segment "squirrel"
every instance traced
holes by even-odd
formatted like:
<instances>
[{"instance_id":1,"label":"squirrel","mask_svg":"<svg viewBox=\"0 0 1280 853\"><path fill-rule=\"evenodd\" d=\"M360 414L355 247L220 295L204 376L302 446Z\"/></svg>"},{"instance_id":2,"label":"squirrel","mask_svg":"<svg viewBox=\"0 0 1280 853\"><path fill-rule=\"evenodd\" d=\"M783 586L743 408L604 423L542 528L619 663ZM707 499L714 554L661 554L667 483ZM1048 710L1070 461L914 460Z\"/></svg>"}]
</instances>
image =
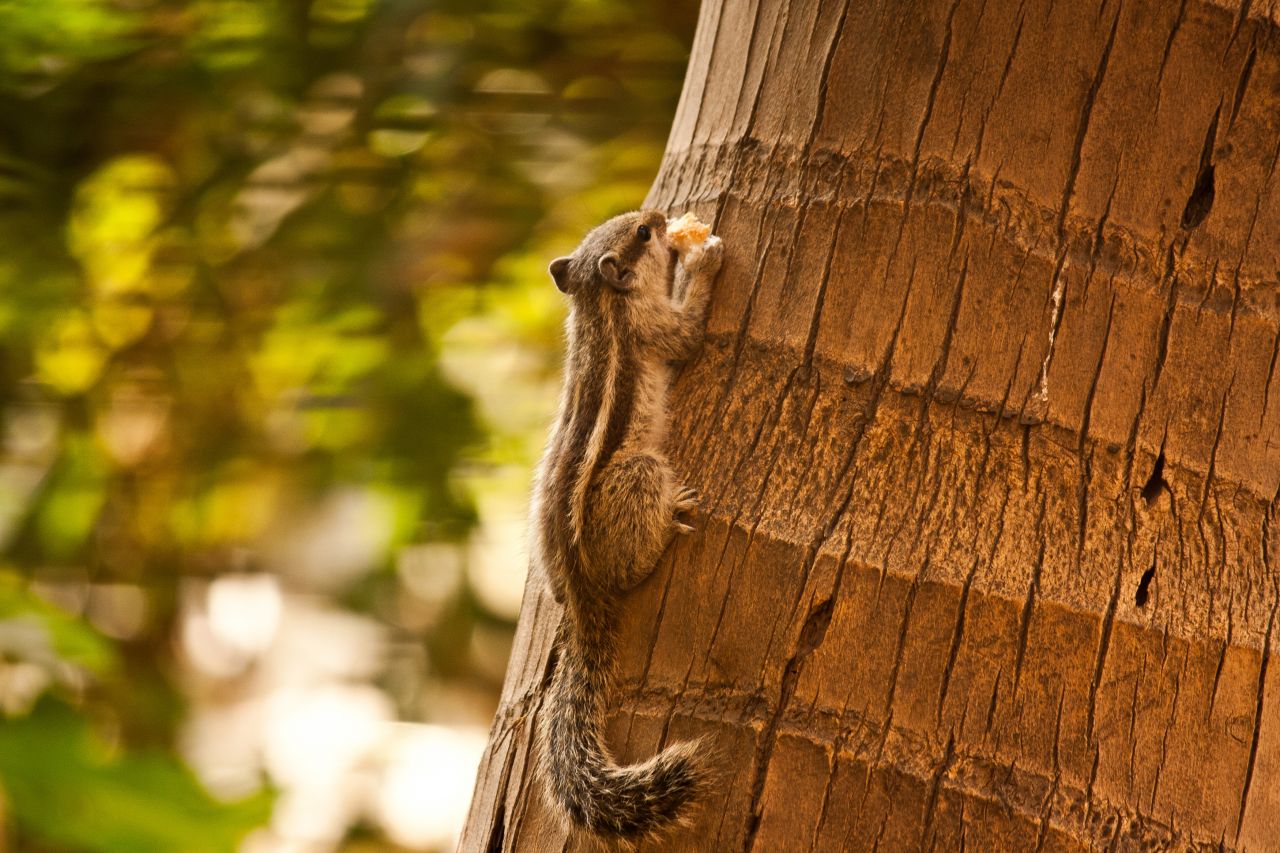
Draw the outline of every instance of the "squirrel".
<instances>
[{"instance_id":1,"label":"squirrel","mask_svg":"<svg viewBox=\"0 0 1280 853\"><path fill-rule=\"evenodd\" d=\"M559 412L537 473L531 506L531 556L542 565L556 600L565 607L556 637L557 660L537 733L540 748L539 771L551 802L572 827L602 842L626 843L656 835L687 818L688 806L706 790L710 778L696 741L678 743L637 765L617 766L603 741L604 715L614 679L618 613L622 596L649 575L675 535L693 531L679 516L696 506L698 493L680 484L662 451L666 428L665 400L672 363L687 359L700 341L712 281L721 265L722 242L714 235L696 244L672 237L664 214L644 209L614 217L591 231L571 255L554 260L548 268L556 286L569 297L568 344Z\"/></svg>"}]
</instances>

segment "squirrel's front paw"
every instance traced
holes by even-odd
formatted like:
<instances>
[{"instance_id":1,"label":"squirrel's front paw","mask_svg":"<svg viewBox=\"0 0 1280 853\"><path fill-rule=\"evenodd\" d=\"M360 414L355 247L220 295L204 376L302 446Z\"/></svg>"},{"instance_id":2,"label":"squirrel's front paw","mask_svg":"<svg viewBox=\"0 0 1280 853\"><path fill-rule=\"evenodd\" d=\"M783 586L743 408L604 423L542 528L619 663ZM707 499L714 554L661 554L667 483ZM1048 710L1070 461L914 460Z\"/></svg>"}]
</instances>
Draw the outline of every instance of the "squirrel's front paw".
<instances>
[{"instance_id":1,"label":"squirrel's front paw","mask_svg":"<svg viewBox=\"0 0 1280 853\"><path fill-rule=\"evenodd\" d=\"M719 236L711 235L703 243L687 250L681 258L681 263L691 273L711 276L716 274L721 266L723 253L723 245Z\"/></svg>"},{"instance_id":2,"label":"squirrel's front paw","mask_svg":"<svg viewBox=\"0 0 1280 853\"><path fill-rule=\"evenodd\" d=\"M694 489L687 487L681 487L678 491L673 505L674 511L677 514L690 511L700 503L700 494Z\"/></svg>"},{"instance_id":3,"label":"squirrel's front paw","mask_svg":"<svg viewBox=\"0 0 1280 853\"><path fill-rule=\"evenodd\" d=\"M676 531L681 534L687 534L693 532L694 528L679 518L681 514L691 511L700 501L700 494L695 490L688 487L681 487L677 493L673 506L673 524Z\"/></svg>"}]
</instances>

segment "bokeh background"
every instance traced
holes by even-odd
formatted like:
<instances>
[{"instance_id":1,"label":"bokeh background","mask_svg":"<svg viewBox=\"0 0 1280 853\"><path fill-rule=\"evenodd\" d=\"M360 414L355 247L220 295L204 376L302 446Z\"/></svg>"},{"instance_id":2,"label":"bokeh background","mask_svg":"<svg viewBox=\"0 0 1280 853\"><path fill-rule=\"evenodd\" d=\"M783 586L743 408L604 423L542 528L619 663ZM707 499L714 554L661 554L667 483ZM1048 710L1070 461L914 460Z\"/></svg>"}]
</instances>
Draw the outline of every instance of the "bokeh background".
<instances>
[{"instance_id":1,"label":"bokeh background","mask_svg":"<svg viewBox=\"0 0 1280 853\"><path fill-rule=\"evenodd\" d=\"M600 219L639 204L656 170L681 86L697 5L685 0L0 0L0 851L123 853L432 850L453 848L504 671L525 576L524 515L530 474L556 402L563 305L544 268Z\"/></svg>"}]
</instances>

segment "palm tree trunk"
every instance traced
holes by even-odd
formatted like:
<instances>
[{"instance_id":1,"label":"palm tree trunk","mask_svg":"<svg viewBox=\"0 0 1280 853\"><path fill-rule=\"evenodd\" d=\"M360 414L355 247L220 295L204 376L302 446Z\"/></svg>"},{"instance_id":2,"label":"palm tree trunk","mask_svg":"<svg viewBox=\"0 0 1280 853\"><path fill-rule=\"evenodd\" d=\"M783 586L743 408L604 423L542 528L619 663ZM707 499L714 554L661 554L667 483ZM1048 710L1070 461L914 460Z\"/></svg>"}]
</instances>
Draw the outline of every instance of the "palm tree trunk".
<instances>
[{"instance_id":1,"label":"palm tree trunk","mask_svg":"<svg viewBox=\"0 0 1280 853\"><path fill-rule=\"evenodd\" d=\"M1280 14L1273 3L1007 0L824 2L817 0L709 0L703 8L681 103L649 205L712 219L727 248L702 350L673 388L670 448L676 468L706 496L694 535L679 542L627 603L620 696L609 728L618 758L635 761L690 735L709 735L727 772L719 793L664 850L1042 850L1205 848L1280 850L1280 666L1276 666L1280 469L1280 225ZM541 800L530 745L558 611L538 578L531 578L502 703L479 775L464 850L555 850L565 838Z\"/></svg>"}]
</instances>

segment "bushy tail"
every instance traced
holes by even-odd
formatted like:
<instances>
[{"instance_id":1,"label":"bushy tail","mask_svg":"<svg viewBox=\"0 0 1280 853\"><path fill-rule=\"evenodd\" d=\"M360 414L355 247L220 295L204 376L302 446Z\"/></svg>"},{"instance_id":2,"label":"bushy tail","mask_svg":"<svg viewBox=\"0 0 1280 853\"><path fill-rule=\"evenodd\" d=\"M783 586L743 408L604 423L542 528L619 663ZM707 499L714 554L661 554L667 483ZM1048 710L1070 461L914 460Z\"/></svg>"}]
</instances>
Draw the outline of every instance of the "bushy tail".
<instances>
[{"instance_id":1,"label":"bushy tail","mask_svg":"<svg viewBox=\"0 0 1280 853\"><path fill-rule=\"evenodd\" d=\"M550 702L542 722L542 764L550 795L575 825L599 836L626 839L658 834L685 818L688 805L706 789L709 778L699 757L698 741L677 743L639 765L616 766L602 741L604 703L610 686L611 644L566 640L562 631L561 653L548 696Z\"/></svg>"}]
</instances>

